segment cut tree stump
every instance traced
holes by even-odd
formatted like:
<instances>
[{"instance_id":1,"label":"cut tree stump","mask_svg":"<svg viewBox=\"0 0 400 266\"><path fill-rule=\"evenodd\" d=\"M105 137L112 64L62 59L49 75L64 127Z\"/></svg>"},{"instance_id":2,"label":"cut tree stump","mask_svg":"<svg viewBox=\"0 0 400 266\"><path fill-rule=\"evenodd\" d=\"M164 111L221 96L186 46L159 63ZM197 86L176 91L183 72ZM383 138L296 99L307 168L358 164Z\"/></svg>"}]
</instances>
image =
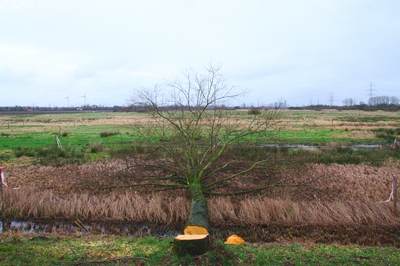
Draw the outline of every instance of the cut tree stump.
<instances>
[{"instance_id":1,"label":"cut tree stump","mask_svg":"<svg viewBox=\"0 0 400 266\"><path fill-rule=\"evenodd\" d=\"M206 228L202 226L192 225L187 225L184 230L184 235L179 235L175 237L174 242L174 246L173 248L175 253L179 256L184 256L188 254L191 255L202 255L208 251L210 239L209 238L209 233Z\"/></svg>"},{"instance_id":2,"label":"cut tree stump","mask_svg":"<svg viewBox=\"0 0 400 266\"><path fill-rule=\"evenodd\" d=\"M173 249L175 254L181 257L186 255L188 254L192 256L201 255L207 252L209 247L209 237L208 233L203 235L179 235L175 237Z\"/></svg>"}]
</instances>

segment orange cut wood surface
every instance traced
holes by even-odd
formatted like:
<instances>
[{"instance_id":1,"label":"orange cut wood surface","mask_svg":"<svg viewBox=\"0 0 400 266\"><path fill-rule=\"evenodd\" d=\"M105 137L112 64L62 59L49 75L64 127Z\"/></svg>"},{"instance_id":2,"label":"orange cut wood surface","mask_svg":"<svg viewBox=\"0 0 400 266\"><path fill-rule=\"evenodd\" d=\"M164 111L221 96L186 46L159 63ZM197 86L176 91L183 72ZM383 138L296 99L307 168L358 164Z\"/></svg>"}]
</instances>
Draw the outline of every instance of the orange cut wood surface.
<instances>
[{"instance_id":1,"label":"orange cut wood surface","mask_svg":"<svg viewBox=\"0 0 400 266\"><path fill-rule=\"evenodd\" d=\"M245 243L244 239L234 234L230 236L229 236L225 242L224 242L225 244L234 245Z\"/></svg>"},{"instance_id":2,"label":"orange cut wood surface","mask_svg":"<svg viewBox=\"0 0 400 266\"><path fill-rule=\"evenodd\" d=\"M178 235L174 238L177 240L199 240L204 239L209 236L207 235L209 234L204 235L205 234L201 235Z\"/></svg>"},{"instance_id":3,"label":"orange cut wood surface","mask_svg":"<svg viewBox=\"0 0 400 266\"><path fill-rule=\"evenodd\" d=\"M200 226L188 225L190 226L186 226L184 230L184 235L209 235L209 234L208 230L204 227Z\"/></svg>"}]
</instances>

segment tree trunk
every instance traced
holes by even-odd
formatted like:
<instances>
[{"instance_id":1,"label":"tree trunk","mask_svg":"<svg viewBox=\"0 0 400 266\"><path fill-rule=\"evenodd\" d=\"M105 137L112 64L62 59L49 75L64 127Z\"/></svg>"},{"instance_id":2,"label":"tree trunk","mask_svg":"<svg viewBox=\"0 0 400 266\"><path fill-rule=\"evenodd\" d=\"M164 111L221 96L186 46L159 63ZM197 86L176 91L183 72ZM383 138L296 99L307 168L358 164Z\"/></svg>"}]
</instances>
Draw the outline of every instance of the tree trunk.
<instances>
[{"instance_id":1,"label":"tree trunk","mask_svg":"<svg viewBox=\"0 0 400 266\"><path fill-rule=\"evenodd\" d=\"M182 257L186 255L196 256L197 255L201 255L207 252L209 247L209 235L178 235L174 240L174 244L173 249L174 253L179 256Z\"/></svg>"},{"instance_id":2,"label":"tree trunk","mask_svg":"<svg viewBox=\"0 0 400 266\"><path fill-rule=\"evenodd\" d=\"M174 244L174 252L179 256L183 256L187 254L192 255L199 255L203 254L208 251L209 247L209 230L210 232L208 209L207 202L202 190L202 186L200 182L195 183L191 183L189 187L191 195L191 207L188 219L187 225L184 231L185 235L179 235L175 237Z\"/></svg>"},{"instance_id":3,"label":"tree trunk","mask_svg":"<svg viewBox=\"0 0 400 266\"><path fill-rule=\"evenodd\" d=\"M208 210L207 202L204 194L202 186L200 182L197 182L190 184L189 188L191 195L191 207L187 224L187 226L201 226L205 228L209 232L210 230Z\"/></svg>"}]
</instances>

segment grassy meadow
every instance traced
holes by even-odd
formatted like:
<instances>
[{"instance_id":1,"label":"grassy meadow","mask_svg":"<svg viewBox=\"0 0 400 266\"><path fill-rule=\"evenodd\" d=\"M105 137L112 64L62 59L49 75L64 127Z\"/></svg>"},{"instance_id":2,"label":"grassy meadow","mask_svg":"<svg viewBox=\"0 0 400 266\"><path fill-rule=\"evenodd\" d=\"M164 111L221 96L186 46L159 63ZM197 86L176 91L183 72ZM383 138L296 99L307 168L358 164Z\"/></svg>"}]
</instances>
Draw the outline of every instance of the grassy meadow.
<instances>
[{"instance_id":1,"label":"grassy meadow","mask_svg":"<svg viewBox=\"0 0 400 266\"><path fill-rule=\"evenodd\" d=\"M146 113L95 113L24 114L0 114L0 163L14 162L21 158L28 159L35 163L43 165L59 165L71 163L81 163L111 158L124 153L140 152L146 144L134 131L135 126L152 124ZM326 151L321 154L299 152L301 157L310 157L309 161L326 163L331 162L347 163L374 162L380 163L390 157L398 158L398 153L387 149L372 153L364 149L355 150L346 147L359 144L386 147L390 146L394 139L400 132L400 117L398 112L389 112L377 111L373 112L320 110L322 111L282 110L274 119L277 124L277 128L265 134L246 140L247 143L261 145L266 144L281 145L301 145L327 147ZM246 110L231 110L237 118L246 121L250 116ZM56 137L60 140L63 150L57 149ZM161 139L154 138L154 142Z\"/></svg>"},{"instance_id":2,"label":"grassy meadow","mask_svg":"<svg viewBox=\"0 0 400 266\"><path fill-rule=\"evenodd\" d=\"M122 144L140 141L138 137L133 135L132 127L139 124L150 123L145 113L136 113L82 113L60 114L28 114L14 115L0 114L0 136L1 140L0 151L9 151L26 148L38 148L54 144L55 134L59 137L63 146L70 146L78 150L85 150L96 144L100 143L108 148L115 147ZM394 136L400 133L400 115L396 112L387 112L379 111L373 112L351 111L298 111L282 110L275 119L279 122L279 130L271 132L271 137L255 138L247 141L263 143L277 143L315 145L335 143L351 144L360 143L386 144L392 141ZM233 110L237 117L245 119L249 116L245 110Z\"/></svg>"},{"instance_id":3,"label":"grassy meadow","mask_svg":"<svg viewBox=\"0 0 400 266\"><path fill-rule=\"evenodd\" d=\"M59 227L40 235L5 230L0 236L0 265L160 265L315 265L396 265L399 260L399 217L393 214L393 203L381 203L389 197L393 173L400 173L400 150L391 148L394 139L400 132L400 114L396 112L337 111L333 110L308 111L300 110L281 110L275 118L277 128L265 135L246 140L245 144L252 148L235 147L230 150L230 156L246 156L249 160L268 154L270 159L269 175L292 181L317 180L304 187L272 188L260 194L236 197L208 197L208 203L214 240L212 250L196 258L177 258L172 255L170 237L148 237L133 238L119 233L122 229L115 228L115 236L99 235L99 231L83 232L79 229L67 235ZM0 165L4 170L7 184L19 190L2 189L1 220L45 220L78 222L102 221L111 224L129 222L183 228L190 208L187 191L155 192L130 188L106 189L111 186L123 186L129 179L128 156L146 154L146 144L134 131L135 126L148 125L152 122L145 113L78 113L32 114L0 114ZM240 246L224 246L222 242L231 232L243 236L247 243ZM232 110L238 119L250 119L247 110ZM245 187L247 182L244 178L238 185ZM56 135L63 148L57 148Z\"/></svg>"}]
</instances>

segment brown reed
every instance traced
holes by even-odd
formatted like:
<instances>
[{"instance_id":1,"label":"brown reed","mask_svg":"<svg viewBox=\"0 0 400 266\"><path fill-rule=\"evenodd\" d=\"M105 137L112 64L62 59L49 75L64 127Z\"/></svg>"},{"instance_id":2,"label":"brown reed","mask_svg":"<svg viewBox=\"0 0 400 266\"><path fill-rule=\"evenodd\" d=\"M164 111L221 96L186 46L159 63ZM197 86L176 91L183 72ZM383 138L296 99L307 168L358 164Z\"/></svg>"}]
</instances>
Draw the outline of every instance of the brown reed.
<instances>
[{"instance_id":1,"label":"brown reed","mask_svg":"<svg viewBox=\"0 0 400 266\"><path fill-rule=\"evenodd\" d=\"M21 189L19 190L5 190L3 194L3 200L1 205L3 217L10 217L16 219L40 218L45 219L57 218L71 220L75 219L86 220L118 220L167 224L178 224L186 221L189 209L189 201L184 197L166 198L162 194L142 195L131 193L119 193L115 192L105 195L74 194L70 197L61 197L56 195L51 191L39 191L32 189ZM295 202L291 200L281 200L262 197L248 198L240 200L229 198L213 198L208 200L211 223L217 225L233 225L237 224L256 225L261 225L273 223L294 224L321 224L330 225L363 224L398 225L400 220L393 216L389 205L373 201L323 202L319 201Z\"/></svg>"},{"instance_id":2,"label":"brown reed","mask_svg":"<svg viewBox=\"0 0 400 266\"><path fill-rule=\"evenodd\" d=\"M184 223L188 216L190 203L185 194L152 193L140 194L136 190L98 191L93 188L108 185L114 173L122 172L126 167L124 160L110 160L102 163L58 167L40 166L3 165L8 184L14 187L21 186L19 190L3 189L3 199L1 203L1 217L18 219L39 218L49 219L53 218L89 220L118 220L167 224ZM330 165L312 164L306 165L306 178L320 178L308 186L288 188L277 188L269 190L264 195L232 198L228 197L213 197L208 199L209 212L212 225L233 225L237 224L258 225L271 223L322 224L390 224L398 225L400 220L392 215L392 203L384 204L380 202L387 199L390 193L392 178L392 174L400 172L399 162L392 161L381 167L374 167L366 164L354 165L346 165L334 164ZM301 181L302 176L287 176L288 180L295 182ZM123 185L126 180L113 180Z\"/></svg>"}]
</instances>

